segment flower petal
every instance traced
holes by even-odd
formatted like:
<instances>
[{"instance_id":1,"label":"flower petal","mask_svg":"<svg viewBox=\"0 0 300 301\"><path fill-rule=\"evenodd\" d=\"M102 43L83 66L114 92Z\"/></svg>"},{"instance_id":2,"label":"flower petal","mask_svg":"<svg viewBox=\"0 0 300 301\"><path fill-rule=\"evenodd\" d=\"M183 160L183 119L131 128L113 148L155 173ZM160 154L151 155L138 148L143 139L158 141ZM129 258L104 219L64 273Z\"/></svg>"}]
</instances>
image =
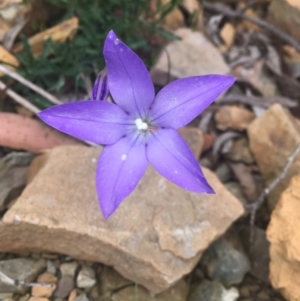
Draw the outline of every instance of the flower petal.
<instances>
[{"instance_id":1,"label":"flower petal","mask_svg":"<svg viewBox=\"0 0 300 301\"><path fill-rule=\"evenodd\" d=\"M100 156L97 167L96 178L97 191L100 204L105 219L109 217L117 208L124 198L128 196L132 192L147 169L148 163L145 152L145 143L136 137L128 138L128 136L119 140L116 144L105 147Z\"/></svg>"},{"instance_id":2,"label":"flower petal","mask_svg":"<svg viewBox=\"0 0 300 301\"><path fill-rule=\"evenodd\" d=\"M129 116L121 109L117 105L106 102L98 101L80 101L76 102L59 105L51 107L39 113L38 116L46 123L56 129L70 135L80 139L90 141L99 144L109 144L117 142L120 138L126 134L127 129L129 122Z\"/></svg>"},{"instance_id":3,"label":"flower petal","mask_svg":"<svg viewBox=\"0 0 300 301\"><path fill-rule=\"evenodd\" d=\"M207 182L201 170L197 161L186 143L176 131L172 129L160 129L155 132L149 140L146 150L146 154L149 161L158 172L169 180L185 189L195 192L202 193L215 193L211 187Z\"/></svg>"},{"instance_id":4,"label":"flower petal","mask_svg":"<svg viewBox=\"0 0 300 301\"><path fill-rule=\"evenodd\" d=\"M144 118L155 97L154 87L150 76L144 64L141 60L131 49L118 39L114 32L110 31L106 39L104 47L104 55L108 72L108 82L109 90L115 102L126 111L130 113L136 118Z\"/></svg>"},{"instance_id":5,"label":"flower petal","mask_svg":"<svg viewBox=\"0 0 300 301\"><path fill-rule=\"evenodd\" d=\"M179 79L169 84L158 93L151 109L149 118L151 123L156 126L168 127L177 129L187 124L200 114L207 107L223 92L231 86L234 82L235 78L231 76L219 75L207 75L203 76L196 76Z\"/></svg>"}]
</instances>

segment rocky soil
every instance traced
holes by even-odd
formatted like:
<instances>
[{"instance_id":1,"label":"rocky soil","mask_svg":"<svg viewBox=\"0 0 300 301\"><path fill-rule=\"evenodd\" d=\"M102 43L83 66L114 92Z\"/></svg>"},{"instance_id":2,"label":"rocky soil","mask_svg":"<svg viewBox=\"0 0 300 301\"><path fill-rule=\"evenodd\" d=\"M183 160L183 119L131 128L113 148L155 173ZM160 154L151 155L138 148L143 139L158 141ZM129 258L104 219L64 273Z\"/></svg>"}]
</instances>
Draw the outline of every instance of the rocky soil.
<instances>
[{"instance_id":1,"label":"rocky soil","mask_svg":"<svg viewBox=\"0 0 300 301\"><path fill-rule=\"evenodd\" d=\"M98 206L94 178L97 159L102 150L102 146L90 146L41 125L35 117L35 107L20 108L20 104L10 112L0 107L0 300L11 301L266 301L300 301L300 207L300 150L300 116L299 112L300 90L300 6L298 0L275 0L243 1L232 0L200 1L184 0L181 8L176 8L164 21L163 27L180 38L172 41L151 37L162 49L150 71L154 83L160 88L175 79L192 75L221 73L234 75L237 79L235 84L200 116L179 132L191 147L216 195L195 194L179 188L162 177L150 166L136 189L108 220L104 220ZM6 21L8 8L21 15L26 7L17 1L5 1L0 6L0 41L13 23ZM41 37L59 31L65 35L61 43L78 27L77 20L71 19L70 27L49 29ZM2 58L15 60L13 48L7 53Z\"/></svg>"}]
</instances>

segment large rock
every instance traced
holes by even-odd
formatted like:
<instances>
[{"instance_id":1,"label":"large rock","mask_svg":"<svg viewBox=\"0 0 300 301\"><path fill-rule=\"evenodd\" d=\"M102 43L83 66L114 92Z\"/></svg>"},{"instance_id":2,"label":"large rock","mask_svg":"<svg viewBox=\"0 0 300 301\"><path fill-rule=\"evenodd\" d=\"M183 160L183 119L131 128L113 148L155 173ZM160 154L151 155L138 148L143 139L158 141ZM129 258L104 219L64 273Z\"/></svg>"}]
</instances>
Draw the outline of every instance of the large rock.
<instances>
[{"instance_id":1,"label":"large rock","mask_svg":"<svg viewBox=\"0 0 300 301\"><path fill-rule=\"evenodd\" d=\"M188 76L197 75L212 74L216 73L225 74L229 72L229 68L217 48L200 32L194 32L190 29L186 28L177 29L174 34L182 40L176 40L167 45L161 53L155 66L151 70L151 75L155 83L162 86L166 85L169 78L169 76L171 80Z\"/></svg>"},{"instance_id":2,"label":"large rock","mask_svg":"<svg viewBox=\"0 0 300 301\"><path fill-rule=\"evenodd\" d=\"M275 209L272 214L270 223L267 230L267 237L270 242L270 255L271 259L270 268L270 279L273 286L279 290L288 301L300 301L300 234L299 230L300 224L300 175L298 174L292 178L289 187L283 192Z\"/></svg>"},{"instance_id":3,"label":"large rock","mask_svg":"<svg viewBox=\"0 0 300 301\"><path fill-rule=\"evenodd\" d=\"M174 185L149 167L146 173L133 193L122 203L118 209L108 220L104 220L98 204L95 186L95 167L101 149L78 146L57 147L49 153L48 159L31 183L27 187L17 202L4 216L0 225L0 251L40 251L67 254L75 258L101 262L112 266L125 277L138 282L153 292L158 293L168 288L193 269L204 251L212 241L218 238L244 211L239 201L224 187L213 173L207 170L203 171L217 194L211 195L191 193Z\"/></svg>"},{"instance_id":4,"label":"large rock","mask_svg":"<svg viewBox=\"0 0 300 301\"><path fill-rule=\"evenodd\" d=\"M253 121L248 128L248 132L250 143L250 147L265 181L268 184L277 177L284 167L288 157L292 154L296 147L300 142L300 125L298 121L292 117L290 113L284 109L281 105L275 104L263 115ZM268 196L268 204L271 210L274 208L282 191L287 187L292 176L299 172L300 168L300 155L298 155L284 177L275 188Z\"/></svg>"}]
</instances>

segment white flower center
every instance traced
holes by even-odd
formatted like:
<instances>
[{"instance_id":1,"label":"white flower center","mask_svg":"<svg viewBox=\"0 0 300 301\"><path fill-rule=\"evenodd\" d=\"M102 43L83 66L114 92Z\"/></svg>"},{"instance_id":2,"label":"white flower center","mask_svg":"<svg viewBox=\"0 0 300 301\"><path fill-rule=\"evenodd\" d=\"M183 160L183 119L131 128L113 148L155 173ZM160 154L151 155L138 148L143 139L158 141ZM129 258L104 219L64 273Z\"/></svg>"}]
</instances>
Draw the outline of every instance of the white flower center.
<instances>
[{"instance_id":1,"label":"white flower center","mask_svg":"<svg viewBox=\"0 0 300 301\"><path fill-rule=\"evenodd\" d=\"M148 128L148 124L141 119L139 118L135 120L135 124L136 124L138 130L147 130Z\"/></svg>"}]
</instances>

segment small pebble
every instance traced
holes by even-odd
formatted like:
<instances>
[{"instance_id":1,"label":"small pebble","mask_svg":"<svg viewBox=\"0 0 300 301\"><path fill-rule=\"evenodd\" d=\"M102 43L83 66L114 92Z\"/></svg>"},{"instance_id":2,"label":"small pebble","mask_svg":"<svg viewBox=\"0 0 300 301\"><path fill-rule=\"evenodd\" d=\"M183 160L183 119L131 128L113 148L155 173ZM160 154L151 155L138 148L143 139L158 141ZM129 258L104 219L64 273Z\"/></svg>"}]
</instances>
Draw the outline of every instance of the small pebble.
<instances>
[{"instance_id":1,"label":"small pebble","mask_svg":"<svg viewBox=\"0 0 300 301\"><path fill-rule=\"evenodd\" d=\"M216 168L215 173L218 177L222 183L224 183L230 181L232 179L233 175L232 171L229 166L225 163L222 163Z\"/></svg>"},{"instance_id":2,"label":"small pebble","mask_svg":"<svg viewBox=\"0 0 300 301\"><path fill-rule=\"evenodd\" d=\"M75 284L74 281L73 277L72 277L68 275L63 275L59 280L57 284L57 288L55 292L54 291L54 296L57 297L62 298L66 298L70 293L74 287Z\"/></svg>"},{"instance_id":3,"label":"small pebble","mask_svg":"<svg viewBox=\"0 0 300 301\"><path fill-rule=\"evenodd\" d=\"M53 293L56 288L57 277L49 273L43 273L38 277L37 282L43 284L50 284L50 286L36 286L32 287L31 294L34 297L51 297Z\"/></svg>"},{"instance_id":4,"label":"small pebble","mask_svg":"<svg viewBox=\"0 0 300 301\"><path fill-rule=\"evenodd\" d=\"M211 245L207 250L203 256L201 260L201 264L205 267L208 274L211 279L220 281L224 285L228 287L234 284L237 284L242 282L246 273L250 271L250 263L248 258L245 253L238 249L236 247L229 238L221 237ZM234 236L232 239L236 238Z\"/></svg>"},{"instance_id":5,"label":"small pebble","mask_svg":"<svg viewBox=\"0 0 300 301\"><path fill-rule=\"evenodd\" d=\"M78 290L74 289L70 292L68 299L68 301L74 301L76 299L77 295L77 291Z\"/></svg>"},{"instance_id":6,"label":"small pebble","mask_svg":"<svg viewBox=\"0 0 300 301\"><path fill-rule=\"evenodd\" d=\"M237 289L233 287L234 288L227 289L229 290L224 289L222 293L222 301L236 301L239 297L239 293Z\"/></svg>"},{"instance_id":7,"label":"small pebble","mask_svg":"<svg viewBox=\"0 0 300 301\"><path fill-rule=\"evenodd\" d=\"M200 160L200 164L203 168L204 167L211 169L213 166L212 162L207 158L205 157L203 158L201 158Z\"/></svg>"},{"instance_id":8,"label":"small pebble","mask_svg":"<svg viewBox=\"0 0 300 301\"><path fill-rule=\"evenodd\" d=\"M190 295L188 301L236 301L239 296L239 291L235 288L231 288L227 290L223 287L221 283L217 281L212 281L204 280L197 286L196 286Z\"/></svg>"},{"instance_id":9,"label":"small pebble","mask_svg":"<svg viewBox=\"0 0 300 301\"><path fill-rule=\"evenodd\" d=\"M77 287L82 288L91 288L96 282L95 275L95 271L91 268L85 265L84 265L80 271L79 272L76 281Z\"/></svg>"},{"instance_id":10,"label":"small pebble","mask_svg":"<svg viewBox=\"0 0 300 301\"><path fill-rule=\"evenodd\" d=\"M72 277L75 278L75 275L78 268L78 263L75 261L71 262L69 262L61 264L59 269L62 275L67 275Z\"/></svg>"},{"instance_id":11,"label":"small pebble","mask_svg":"<svg viewBox=\"0 0 300 301\"><path fill-rule=\"evenodd\" d=\"M56 268L53 262L54 261L48 260L47 261L47 272L54 275L56 274Z\"/></svg>"}]
</instances>

